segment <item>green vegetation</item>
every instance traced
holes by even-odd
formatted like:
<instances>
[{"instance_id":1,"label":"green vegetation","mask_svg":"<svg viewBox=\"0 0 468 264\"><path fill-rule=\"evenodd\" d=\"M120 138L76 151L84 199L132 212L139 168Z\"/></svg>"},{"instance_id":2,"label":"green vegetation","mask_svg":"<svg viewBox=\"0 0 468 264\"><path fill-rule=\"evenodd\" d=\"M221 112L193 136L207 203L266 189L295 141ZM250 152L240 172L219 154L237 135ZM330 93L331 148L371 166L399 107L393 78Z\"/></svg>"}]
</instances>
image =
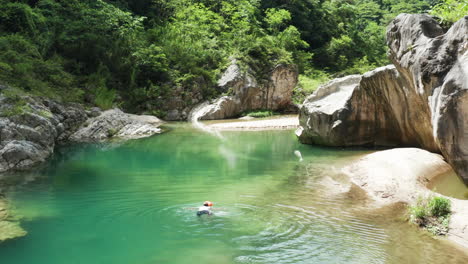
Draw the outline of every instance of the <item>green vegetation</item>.
<instances>
[{"instance_id":1,"label":"green vegetation","mask_svg":"<svg viewBox=\"0 0 468 264\"><path fill-rule=\"evenodd\" d=\"M301 75L297 101L329 78L351 73L359 73L389 63L386 57L385 30L387 23L399 13L418 13L425 12L435 5L433 12L445 15L444 6L435 0L362 0L295 1L273 0L127 0L0 0L0 82L19 88L30 94L40 95L66 101L75 101L99 106L106 109L119 105L129 111L142 112L165 111L164 106L170 98L181 97L183 102L190 105L196 94L207 100L224 92L217 90L216 81L222 71L235 59L244 66L248 65L260 76L265 76L272 66L280 63L297 65ZM446 0L446 4L451 6L452 0Z\"/></svg>"},{"instance_id":2,"label":"green vegetation","mask_svg":"<svg viewBox=\"0 0 468 264\"><path fill-rule=\"evenodd\" d=\"M468 14L468 0L442 0L432 8L430 14L438 17L441 19L442 23L446 23L450 24L455 22Z\"/></svg>"},{"instance_id":3,"label":"green vegetation","mask_svg":"<svg viewBox=\"0 0 468 264\"><path fill-rule=\"evenodd\" d=\"M28 104L27 104L26 100L18 95L14 94L10 94L6 93L8 94L8 98L11 103L12 107L11 108L3 109L0 112L0 117L10 117L24 114L28 112L31 112L32 110Z\"/></svg>"},{"instance_id":4,"label":"green vegetation","mask_svg":"<svg viewBox=\"0 0 468 264\"><path fill-rule=\"evenodd\" d=\"M448 227L450 219L451 207L451 203L449 199L442 197L433 196L435 197L422 198L421 196L418 200L415 205L409 207L410 221L427 230L431 233L435 235L445 235L448 231Z\"/></svg>"},{"instance_id":5,"label":"green vegetation","mask_svg":"<svg viewBox=\"0 0 468 264\"><path fill-rule=\"evenodd\" d=\"M268 110L258 110L260 111L256 111L248 112L241 115L244 116L248 116L258 118L269 117L274 115L277 114L273 112Z\"/></svg>"},{"instance_id":6,"label":"green vegetation","mask_svg":"<svg viewBox=\"0 0 468 264\"><path fill-rule=\"evenodd\" d=\"M107 137L108 137L110 138L115 136L118 132L116 129L110 128L107 132Z\"/></svg>"},{"instance_id":7,"label":"green vegetation","mask_svg":"<svg viewBox=\"0 0 468 264\"><path fill-rule=\"evenodd\" d=\"M331 79L330 75L324 71L314 70L309 70L305 73L300 75L299 74L298 83L293 92L293 99L294 103L299 104L303 102L307 96L316 90L320 85L325 83Z\"/></svg>"}]
</instances>

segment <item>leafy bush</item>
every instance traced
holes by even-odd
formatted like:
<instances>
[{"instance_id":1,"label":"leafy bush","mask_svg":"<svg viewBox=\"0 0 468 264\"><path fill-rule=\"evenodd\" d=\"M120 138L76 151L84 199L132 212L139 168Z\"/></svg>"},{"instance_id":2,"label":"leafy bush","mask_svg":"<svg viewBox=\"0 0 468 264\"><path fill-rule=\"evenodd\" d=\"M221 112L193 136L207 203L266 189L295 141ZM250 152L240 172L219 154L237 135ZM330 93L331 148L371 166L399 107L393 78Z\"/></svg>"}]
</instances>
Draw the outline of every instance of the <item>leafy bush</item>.
<instances>
[{"instance_id":1,"label":"leafy bush","mask_svg":"<svg viewBox=\"0 0 468 264\"><path fill-rule=\"evenodd\" d=\"M306 97L314 92L319 86L324 84L330 80L330 76L326 72L318 70L309 70L304 74L300 74L298 79L298 83L293 92L293 99L294 103L298 104L302 104Z\"/></svg>"},{"instance_id":2,"label":"leafy bush","mask_svg":"<svg viewBox=\"0 0 468 264\"><path fill-rule=\"evenodd\" d=\"M414 221L417 219L424 219L427 215L428 217L428 212L427 208L424 205L420 204L416 204L418 205L411 206L410 209L411 216L413 217Z\"/></svg>"},{"instance_id":3,"label":"leafy bush","mask_svg":"<svg viewBox=\"0 0 468 264\"><path fill-rule=\"evenodd\" d=\"M439 217L440 216L444 216L450 213L451 211L451 203L449 199L442 197L434 197L429 201L428 206L428 208L431 215Z\"/></svg>"},{"instance_id":4,"label":"leafy bush","mask_svg":"<svg viewBox=\"0 0 468 264\"><path fill-rule=\"evenodd\" d=\"M442 19L442 23L453 23L460 19L468 14L468 1L464 0L458 1L460 0L441 0L439 4L435 5L429 13Z\"/></svg>"},{"instance_id":5,"label":"leafy bush","mask_svg":"<svg viewBox=\"0 0 468 264\"><path fill-rule=\"evenodd\" d=\"M95 94L94 103L99 107L104 110L112 108L117 95L116 91L111 89L107 89L106 87L100 87L96 90Z\"/></svg>"}]
</instances>

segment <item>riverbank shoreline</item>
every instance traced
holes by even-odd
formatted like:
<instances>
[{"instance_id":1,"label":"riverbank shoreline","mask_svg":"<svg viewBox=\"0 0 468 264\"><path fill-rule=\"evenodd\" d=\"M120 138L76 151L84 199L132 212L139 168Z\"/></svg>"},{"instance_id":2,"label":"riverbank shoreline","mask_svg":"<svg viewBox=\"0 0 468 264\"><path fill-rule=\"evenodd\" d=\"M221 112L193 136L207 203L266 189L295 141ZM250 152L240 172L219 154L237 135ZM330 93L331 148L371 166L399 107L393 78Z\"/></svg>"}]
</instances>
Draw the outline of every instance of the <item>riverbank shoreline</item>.
<instances>
[{"instance_id":1,"label":"riverbank shoreline","mask_svg":"<svg viewBox=\"0 0 468 264\"><path fill-rule=\"evenodd\" d=\"M256 119L244 120L246 119L233 119L227 120L206 122L205 124L207 128L220 131L252 131L275 130L279 130L296 129L299 125L299 120L297 115L283 115L281 116L276 116L268 118Z\"/></svg>"}]
</instances>

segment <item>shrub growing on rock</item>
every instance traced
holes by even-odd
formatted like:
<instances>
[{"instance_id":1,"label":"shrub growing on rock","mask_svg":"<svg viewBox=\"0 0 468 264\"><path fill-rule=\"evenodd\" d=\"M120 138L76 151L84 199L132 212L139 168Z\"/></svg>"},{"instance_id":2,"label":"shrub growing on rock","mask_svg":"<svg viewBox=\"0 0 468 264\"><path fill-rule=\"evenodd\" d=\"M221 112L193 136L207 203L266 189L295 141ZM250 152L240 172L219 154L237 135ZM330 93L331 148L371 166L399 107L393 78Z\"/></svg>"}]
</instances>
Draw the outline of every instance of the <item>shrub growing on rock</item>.
<instances>
[{"instance_id":1,"label":"shrub growing on rock","mask_svg":"<svg viewBox=\"0 0 468 264\"><path fill-rule=\"evenodd\" d=\"M450 213L451 209L451 205L450 201L446 198L442 197L433 197L429 202L428 204L429 210L432 216L438 216L436 217L444 216Z\"/></svg>"},{"instance_id":2,"label":"shrub growing on rock","mask_svg":"<svg viewBox=\"0 0 468 264\"><path fill-rule=\"evenodd\" d=\"M450 219L451 207L451 203L449 199L443 197L432 196L425 198L420 197L417 201L415 205L409 206L410 221L427 230L431 233L435 235L445 235L448 231L448 227Z\"/></svg>"}]
</instances>

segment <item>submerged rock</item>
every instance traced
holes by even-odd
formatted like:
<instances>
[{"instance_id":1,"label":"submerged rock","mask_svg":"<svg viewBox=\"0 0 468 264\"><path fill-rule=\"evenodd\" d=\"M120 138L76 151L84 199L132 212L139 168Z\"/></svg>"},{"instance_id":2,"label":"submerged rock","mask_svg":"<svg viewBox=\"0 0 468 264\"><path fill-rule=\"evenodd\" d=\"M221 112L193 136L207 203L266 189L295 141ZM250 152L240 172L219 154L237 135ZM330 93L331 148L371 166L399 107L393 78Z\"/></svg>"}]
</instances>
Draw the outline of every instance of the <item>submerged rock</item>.
<instances>
[{"instance_id":1,"label":"submerged rock","mask_svg":"<svg viewBox=\"0 0 468 264\"><path fill-rule=\"evenodd\" d=\"M387 36L391 59L395 66L382 67L359 76L351 76L335 80L323 86L305 100L300 112L300 127L297 132L300 142L333 146L377 145L384 146L417 146L433 152L441 152L462 179L468 184L468 134L465 132L468 126L468 16L455 23L446 34L431 16L400 14L388 27Z\"/></svg>"},{"instance_id":2,"label":"submerged rock","mask_svg":"<svg viewBox=\"0 0 468 264\"><path fill-rule=\"evenodd\" d=\"M147 137L162 132L159 127L163 122L154 116L127 114L118 109L106 110L100 115L90 119L86 122L70 137L70 140L82 142L93 142L106 140L110 138L133 139Z\"/></svg>"},{"instance_id":3,"label":"submerged rock","mask_svg":"<svg viewBox=\"0 0 468 264\"><path fill-rule=\"evenodd\" d=\"M8 221L9 217L7 209L7 204L5 200L0 199L0 242L10 239L11 239L24 236L28 233L23 229L21 228L18 222L14 221Z\"/></svg>"},{"instance_id":4,"label":"submerged rock","mask_svg":"<svg viewBox=\"0 0 468 264\"><path fill-rule=\"evenodd\" d=\"M23 229L21 227L18 222L2 221L0 221L0 242L10 239L21 237L27 235L27 232Z\"/></svg>"},{"instance_id":5,"label":"submerged rock","mask_svg":"<svg viewBox=\"0 0 468 264\"><path fill-rule=\"evenodd\" d=\"M211 102L205 102L193 109L189 115L189 120L197 119L198 120L204 120L223 119L237 116L246 111L259 110L278 110L287 109L292 103L292 92L298 81L298 73L296 67L281 65L277 65L268 75L267 80L257 80L254 73L249 70L243 72L235 61L228 68L218 82L218 86L220 90L228 92L233 95L221 97Z\"/></svg>"}]
</instances>

